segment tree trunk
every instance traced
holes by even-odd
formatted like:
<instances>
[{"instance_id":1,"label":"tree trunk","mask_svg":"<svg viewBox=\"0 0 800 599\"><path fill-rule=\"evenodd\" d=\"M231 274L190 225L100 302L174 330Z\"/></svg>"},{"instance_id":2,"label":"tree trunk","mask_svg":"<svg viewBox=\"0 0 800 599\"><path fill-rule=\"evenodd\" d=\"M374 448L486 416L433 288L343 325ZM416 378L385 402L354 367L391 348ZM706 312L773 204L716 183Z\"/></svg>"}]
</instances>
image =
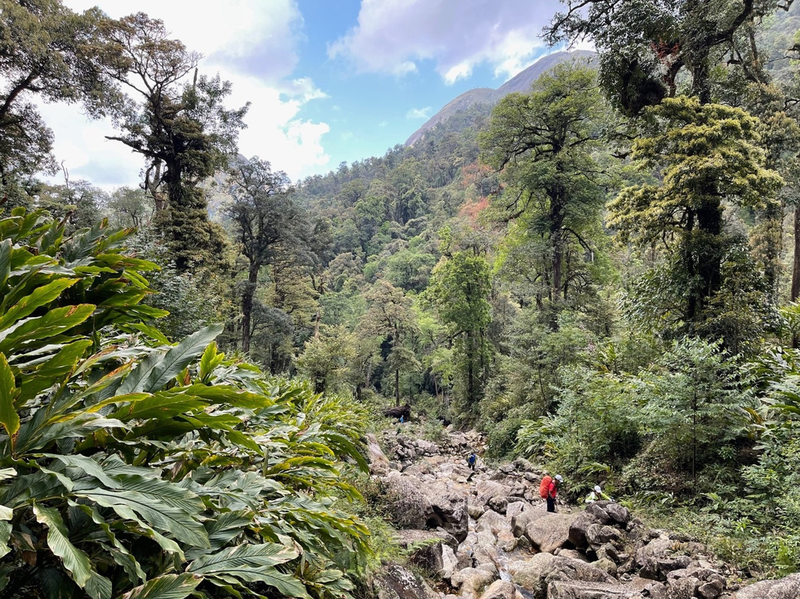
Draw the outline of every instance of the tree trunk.
<instances>
[{"instance_id":1,"label":"tree trunk","mask_svg":"<svg viewBox=\"0 0 800 599\"><path fill-rule=\"evenodd\" d=\"M396 406L400 406L400 400L399 377L399 369L395 369L395 398L396 402L395 404Z\"/></svg>"},{"instance_id":2,"label":"tree trunk","mask_svg":"<svg viewBox=\"0 0 800 599\"><path fill-rule=\"evenodd\" d=\"M260 264L255 263L251 263L249 268L248 277L248 281L244 289L242 299L242 350L245 354L249 353L251 340L251 318L253 302L253 298L256 290L258 273L260 269Z\"/></svg>"}]
</instances>

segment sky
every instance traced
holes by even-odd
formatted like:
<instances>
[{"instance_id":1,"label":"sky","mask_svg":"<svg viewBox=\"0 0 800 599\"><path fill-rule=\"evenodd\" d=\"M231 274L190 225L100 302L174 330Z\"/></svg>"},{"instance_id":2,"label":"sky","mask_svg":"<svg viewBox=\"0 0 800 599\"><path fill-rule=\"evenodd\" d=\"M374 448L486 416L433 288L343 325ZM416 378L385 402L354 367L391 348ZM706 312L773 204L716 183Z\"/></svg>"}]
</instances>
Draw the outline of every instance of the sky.
<instances>
[{"instance_id":1,"label":"sky","mask_svg":"<svg viewBox=\"0 0 800 599\"><path fill-rule=\"evenodd\" d=\"M138 0L62 0L65 5L79 12L96 5L113 18L140 11L164 21L166 28L190 50L201 52L200 72L230 80L233 85L230 107L251 103L239 141L240 154L259 157L295 180L336 169L339 164L382 155L394 145L401 143L450 100L473 87L497 87L552 50L538 36L560 5L558 0ZM108 121L88 121L78 107L53 104L42 106L43 115L56 134L55 154L69 172L70 180L85 179L106 189L139 183L142 161L119 143L104 139L114 131Z\"/></svg>"}]
</instances>

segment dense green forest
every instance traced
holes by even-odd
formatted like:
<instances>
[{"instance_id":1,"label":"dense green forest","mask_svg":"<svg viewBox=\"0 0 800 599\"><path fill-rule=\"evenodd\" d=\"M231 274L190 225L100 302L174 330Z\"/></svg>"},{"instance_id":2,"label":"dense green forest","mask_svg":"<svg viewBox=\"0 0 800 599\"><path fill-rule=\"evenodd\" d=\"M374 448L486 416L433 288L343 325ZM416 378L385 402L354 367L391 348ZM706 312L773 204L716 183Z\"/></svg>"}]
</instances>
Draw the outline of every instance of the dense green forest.
<instances>
[{"instance_id":1,"label":"dense green forest","mask_svg":"<svg viewBox=\"0 0 800 599\"><path fill-rule=\"evenodd\" d=\"M204 74L198 57L144 13L113 21L97 9L76 15L57 0L0 0L0 183L2 190L0 272L0 599L28 590L31 597L148 598L168 589L217 596L344 596L370 566L369 515L358 505L362 437L384 408L408 403L414 420L484 431L488 460L524 456L565 474L574 499L599 482L617 497L717 539L716 551L760 571L792 572L800 568L800 85L800 7L790 1L566 1L546 33L552 44L589 38L598 52L594 60L564 62L536 81L530 91L461 111L407 146L296 182L271 167L268 146L256 158L238 155L236 141L248 108L227 108L230 83ZM141 156L145 165L141 187L104 192L89 181L45 182L56 170L52 133L37 110L36 99L80 103L91 117L113 117L116 140ZM236 559L260 569L260 576L228 573ZM74 595L52 591L73 580Z\"/></svg>"}]
</instances>

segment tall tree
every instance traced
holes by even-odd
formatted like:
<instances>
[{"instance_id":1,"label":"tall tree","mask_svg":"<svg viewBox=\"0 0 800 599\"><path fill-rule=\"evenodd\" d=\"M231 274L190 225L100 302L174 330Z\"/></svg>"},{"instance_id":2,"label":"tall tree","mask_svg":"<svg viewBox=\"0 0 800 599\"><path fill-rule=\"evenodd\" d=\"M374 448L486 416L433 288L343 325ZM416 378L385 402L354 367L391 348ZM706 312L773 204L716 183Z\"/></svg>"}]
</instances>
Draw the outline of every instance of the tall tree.
<instances>
[{"instance_id":1,"label":"tall tree","mask_svg":"<svg viewBox=\"0 0 800 599\"><path fill-rule=\"evenodd\" d=\"M227 216L231 219L236 230L236 237L240 251L248 261L247 278L241 297L242 324L241 339L243 352L249 352L253 330L252 321L253 303L260 271L281 252L290 252L298 246L305 244L305 220L300 210L294 203L288 177L281 171L273 172L268 162L254 158L248 161L241 161L231 170L228 189L234 201L226 209Z\"/></svg>"},{"instance_id":2,"label":"tall tree","mask_svg":"<svg viewBox=\"0 0 800 599\"><path fill-rule=\"evenodd\" d=\"M0 180L7 195L13 183L23 183L39 171L54 171L55 163L51 153L53 134L43 121L34 102L36 98L49 102L81 103L86 113L94 118L113 113L120 105L121 96L100 62L103 41L102 28L105 16L96 8L77 15L58 0L0 0L0 76L2 83L0 94Z\"/></svg>"},{"instance_id":3,"label":"tall tree","mask_svg":"<svg viewBox=\"0 0 800 599\"><path fill-rule=\"evenodd\" d=\"M482 384L488 360L488 350L485 332L491 321L490 305L487 298L491 290L489 267L485 259L471 251L457 251L447 258L443 258L432 272L431 283L426 292L427 298L435 307L440 319L447 327L450 339L454 339L459 360L458 373L459 390L468 411L474 412L482 395Z\"/></svg>"},{"instance_id":4,"label":"tall tree","mask_svg":"<svg viewBox=\"0 0 800 599\"><path fill-rule=\"evenodd\" d=\"M733 260L735 240L722 227L722 213L725 203L753 207L764 206L771 202L783 182L776 172L765 167L766 154L759 146L759 121L742 110L716 104L702 105L698 100L681 96L666 100L647 111L652 118L648 126L648 135L634 141L632 156L644 170L658 169L661 182L627 187L608 205L610 212L609 225L618 229L623 237L647 246L664 241L668 249L674 249L675 265L671 273L680 306L676 316L693 328L708 318L724 281L723 263Z\"/></svg>"},{"instance_id":5,"label":"tall tree","mask_svg":"<svg viewBox=\"0 0 800 599\"><path fill-rule=\"evenodd\" d=\"M571 241L579 244L590 254L591 248L586 238L586 230L598 221L604 195L600 180L600 170L591 153L599 147L604 112L594 73L585 66L565 62L537 79L530 94L510 94L501 101L493 112L489 128L481 137L484 160L500 171L508 187L494 202L502 218L521 221L521 230L541 239L543 262L537 278L550 284L547 293L551 301L556 302L567 298L571 273L565 271L565 254Z\"/></svg>"},{"instance_id":6,"label":"tall tree","mask_svg":"<svg viewBox=\"0 0 800 599\"><path fill-rule=\"evenodd\" d=\"M403 344L411 333L416 329L416 325L411 300L404 295L403 291L382 278L365 296L369 307L363 318L363 330L381 339L382 343L387 345L385 356L386 362L394 376L395 405L400 406L400 375L401 371L419 368L419 363L413 354Z\"/></svg>"},{"instance_id":7,"label":"tall tree","mask_svg":"<svg viewBox=\"0 0 800 599\"><path fill-rule=\"evenodd\" d=\"M224 102L231 91L231 84L216 77L198 76L197 66L200 56L187 50L181 41L170 39L163 23L140 12L107 25L108 44L103 57L110 75L134 96L116 121L122 134L108 137L121 142L146 159L145 186L155 201L160 225L168 235L179 272L186 270L194 264L216 259L225 240L222 232L208 219L205 195L199 184L227 165L228 156L234 155L239 131L245 126L243 120L249 105L233 110L225 109Z\"/></svg>"},{"instance_id":8,"label":"tall tree","mask_svg":"<svg viewBox=\"0 0 800 599\"><path fill-rule=\"evenodd\" d=\"M679 85L679 74L686 73L693 96L697 96L702 104L712 101L712 69L732 47L737 32L755 19L772 13L778 9L788 10L794 0L562 0L567 9L555 15L547 31L549 42L591 40L600 55L601 79L607 92L617 106L630 115L638 114L644 107L657 104L664 98L675 96Z\"/></svg>"}]
</instances>

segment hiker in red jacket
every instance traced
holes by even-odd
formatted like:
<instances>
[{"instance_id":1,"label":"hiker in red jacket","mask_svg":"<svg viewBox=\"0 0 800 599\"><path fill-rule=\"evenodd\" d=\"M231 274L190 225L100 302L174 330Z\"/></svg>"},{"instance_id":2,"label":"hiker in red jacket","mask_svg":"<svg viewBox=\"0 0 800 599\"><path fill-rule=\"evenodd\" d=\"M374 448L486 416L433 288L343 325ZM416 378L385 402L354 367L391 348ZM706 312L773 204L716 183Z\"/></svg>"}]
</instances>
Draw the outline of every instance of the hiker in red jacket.
<instances>
[{"instance_id":1,"label":"hiker in red jacket","mask_svg":"<svg viewBox=\"0 0 800 599\"><path fill-rule=\"evenodd\" d=\"M555 512L555 503L558 491L558 487L563 480L562 476L557 474L551 481L549 486L547 495L546 499L547 503L547 512Z\"/></svg>"}]
</instances>

